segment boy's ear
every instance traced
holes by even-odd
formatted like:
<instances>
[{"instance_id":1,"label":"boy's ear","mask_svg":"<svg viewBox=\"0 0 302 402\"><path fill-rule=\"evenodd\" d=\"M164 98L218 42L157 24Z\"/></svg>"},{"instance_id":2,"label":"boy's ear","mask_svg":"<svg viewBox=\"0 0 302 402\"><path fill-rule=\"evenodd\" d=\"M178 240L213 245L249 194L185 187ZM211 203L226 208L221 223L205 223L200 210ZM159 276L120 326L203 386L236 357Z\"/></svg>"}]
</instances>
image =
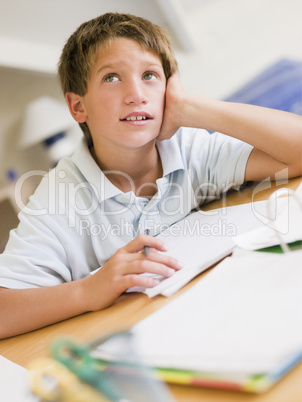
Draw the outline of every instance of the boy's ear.
<instances>
[{"instance_id":1,"label":"boy's ear","mask_svg":"<svg viewBox=\"0 0 302 402\"><path fill-rule=\"evenodd\" d=\"M71 92L67 92L65 96L66 101L69 108L69 110L73 118L79 123L84 123L87 119L87 115L85 111L85 107L84 107L82 98L81 96Z\"/></svg>"}]
</instances>

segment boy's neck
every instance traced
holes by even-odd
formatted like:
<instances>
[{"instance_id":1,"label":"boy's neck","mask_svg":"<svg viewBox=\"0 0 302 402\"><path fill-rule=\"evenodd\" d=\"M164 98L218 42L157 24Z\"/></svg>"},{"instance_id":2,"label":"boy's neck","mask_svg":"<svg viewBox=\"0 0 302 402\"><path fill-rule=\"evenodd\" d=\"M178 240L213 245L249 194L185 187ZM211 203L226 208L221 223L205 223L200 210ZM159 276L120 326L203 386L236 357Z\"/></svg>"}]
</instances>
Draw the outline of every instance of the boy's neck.
<instances>
[{"instance_id":1,"label":"boy's neck","mask_svg":"<svg viewBox=\"0 0 302 402\"><path fill-rule=\"evenodd\" d=\"M106 175L107 178L118 188L125 193L130 191L134 192L136 196L148 198L152 198L157 192L156 180L162 177L163 172L161 160L157 149L154 142L153 145L145 148L143 153L140 149L124 151L122 155L117 152L104 153L94 147L90 149L91 154L98 165Z\"/></svg>"}]
</instances>

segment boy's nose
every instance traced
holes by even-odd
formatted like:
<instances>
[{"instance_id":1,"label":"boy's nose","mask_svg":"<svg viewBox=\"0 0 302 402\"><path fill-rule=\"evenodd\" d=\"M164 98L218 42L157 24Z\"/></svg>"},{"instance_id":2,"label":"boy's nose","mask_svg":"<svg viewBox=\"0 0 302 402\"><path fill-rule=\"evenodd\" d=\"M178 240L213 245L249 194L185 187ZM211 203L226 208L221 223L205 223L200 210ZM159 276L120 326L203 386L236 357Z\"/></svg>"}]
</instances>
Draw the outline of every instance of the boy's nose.
<instances>
[{"instance_id":1,"label":"boy's nose","mask_svg":"<svg viewBox=\"0 0 302 402\"><path fill-rule=\"evenodd\" d=\"M143 88L143 82L140 80L131 80L126 86L125 95L124 99L125 103L129 104L133 103L134 104L138 104L147 103L147 98L145 92Z\"/></svg>"}]
</instances>

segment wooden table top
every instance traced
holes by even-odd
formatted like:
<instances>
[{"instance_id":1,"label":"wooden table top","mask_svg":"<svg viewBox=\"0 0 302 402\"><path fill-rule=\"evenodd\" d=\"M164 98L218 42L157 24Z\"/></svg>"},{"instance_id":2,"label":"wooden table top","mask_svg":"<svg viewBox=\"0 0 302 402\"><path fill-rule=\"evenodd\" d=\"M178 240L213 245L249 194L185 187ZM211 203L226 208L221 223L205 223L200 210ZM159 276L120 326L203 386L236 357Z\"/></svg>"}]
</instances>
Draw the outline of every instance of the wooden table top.
<instances>
[{"instance_id":1,"label":"wooden table top","mask_svg":"<svg viewBox=\"0 0 302 402\"><path fill-rule=\"evenodd\" d=\"M110 307L100 311L88 313L46 327L29 333L2 340L0 340L0 355L26 368L30 362L40 357L47 357L49 345L53 338L64 335L72 335L83 341L89 342L109 332L117 331L123 328L128 328L177 297L203 278L209 270L198 276L174 295L168 298L159 296L149 299L146 295L136 293L124 294ZM302 402L302 365L300 364L293 369L280 381L267 392L263 394L249 394L240 392L178 385L168 385L176 401L185 402L197 401L234 402ZM276 182L250 183L238 192L233 190L225 196L208 204L204 209L208 210L224 206L229 206L267 199L274 190L283 187L288 187L295 190L301 182L301 177L288 181Z\"/></svg>"}]
</instances>

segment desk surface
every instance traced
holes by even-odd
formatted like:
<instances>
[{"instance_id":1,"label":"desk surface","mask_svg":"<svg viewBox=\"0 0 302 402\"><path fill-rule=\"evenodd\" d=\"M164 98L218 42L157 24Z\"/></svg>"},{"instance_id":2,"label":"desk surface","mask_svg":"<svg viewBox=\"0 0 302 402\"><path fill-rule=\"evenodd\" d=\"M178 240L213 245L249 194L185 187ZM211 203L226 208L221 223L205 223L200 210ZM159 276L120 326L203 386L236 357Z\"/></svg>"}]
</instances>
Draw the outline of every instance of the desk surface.
<instances>
[{"instance_id":1,"label":"desk surface","mask_svg":"<svg viewBox=\"0 0 302 402\"><path fill-rule=\"evenodd\" d=\"M125 294L120 297L115 304L108 308L97 312L87 313L35 331L0 341L0 354L14 362L25 367L34 359L48 356L48 347L54 337L64 335L71 335L85 341L90 341L107 333L122 328L129 327L180 295L195 283L203 278L208 271L201 274L173 296L168 298L160 296L150 299L145 294ZM222 390L176 385L169 386L176 400L182 402L200 401L231 402L243 401L252 402L302 402L302 365L300 364L289 373L270 390L264 394L256 395ZM272 192L281 187L289 187L295 190L301 182L301 178L291 179L289 183L283 182L274 183L266 182L261 184L255 183L250 183L239 192L233 191L226 196L207 205L205 209L209 210L215 208L240 204L267 199Z\"/></svg>"}]
</instances>

